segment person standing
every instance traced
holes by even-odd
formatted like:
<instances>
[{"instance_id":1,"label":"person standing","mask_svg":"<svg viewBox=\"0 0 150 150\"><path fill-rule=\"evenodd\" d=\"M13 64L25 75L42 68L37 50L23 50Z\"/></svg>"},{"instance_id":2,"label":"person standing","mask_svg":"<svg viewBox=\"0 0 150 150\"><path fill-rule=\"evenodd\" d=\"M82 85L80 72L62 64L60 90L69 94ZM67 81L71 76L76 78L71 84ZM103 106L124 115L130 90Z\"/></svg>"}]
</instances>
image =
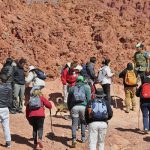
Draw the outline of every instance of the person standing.
<instances>
[{"instance_id":1,"label":"person standing","mask_svg":"<svg viewBox=\"0 0 150 150\"><path fill-rule=\"evenodd\" d=\"M95 94L95 98L94 99L89 101L86 108L85 113L85 118L87 125L88 123L89 129L89 150L96 150L97 144L98 142L98 149L100 150L104 150L104 146L105 138L108 126L108 120L112 119L113 113L112 109L108 101L105 100L105 95L103 91L103 89L97 89Z\"/></svg>"},{"instance_id":2,"label":"person standing","mask_svg":"<svg viewBox=\"0 0 150 150\"><path fill-rule=\"evenodd\" d=\"M143 123L144 133L146 134L150 133L150 71L148 74L147 72L144 78L143 77L143 82L141 86L137 89L136 96L139 97L140 97L140 107L142 112L143 118Z\"/></svg>"},{"instance_id":3,"label":"person standing","mask_svg":"<svg viewBox=\"0 0 150 150\"><path fill-rule=\"evenodd\" d=\"M141 82L143 79L144 75L148 68L148 61L150 60L148 60L150 57L150 53L147 52L144 48L144 44L140 43L136 44L137 53L136 51L134 55L134 59L135 69L136 69L138 73L141 78Z\"/></svg>"},{"instance_id":4,"label":"person standing","mask_svg":"<svg viewBox=\"0 0 150 150\"><path fill-rule=\"evenodd\" d=\"M114 72L113 74L110 68L111 63L110 59L105 59L103 63L102 71L103 73L103 78L101 82L101 84L105 94L106 94L106 99L111 105L111 99L110 90L110 86L112 82L112 77L114 76Z\"/></svg>"},{"instance_id":5,"label":"person standing","mask_svg":"<svg viewBox=\"0 0 150 150\"><path fill-rule=\"evenodd\" d=\"M23 102L24 98L25 88L25 76L24 65L26 64L26 60L22 58L19 60L14 73L14 91L13 106L15 111L21 113L22 113ZM19 100L19 102L17 101ZM19 99L18 98L19 96Z\"/></svg>"},{"instance_id":6,"label":"person standing","mask_svg":"<svg viewBox=\"0 0 150 150\"><path fill-rule=\"evenodd\" d=\"M135 96L136 96L135 92L136 94L137 79L138 75L136 70L134 70L133 65L132 63L128 63L127 66L127 68L122 71L119 75L119 78L123 78L124 89L125 93L125 98L126 112L129 113L130 109L131 106L132 108L132 110L135 111L136 107L136 101Z\"/></svg>"},{"instance_id":7,"label":"person standing","mask_svg":"<svg viewBox=\"0 0 150 150\"><path fill-rule=\"evenodd\" d=\"M10 133L9 120L9 110L8 108L10 104L10 100L12 96L12 89L10 84L6 83L7 79L7 75L5 74L0 74L0 122L1 122L5 137L6 142L5 146L7 147L11 147L11 137Z\"/></svg>"},{"instance_id":8,"label":"person standing","mask_svg":"<svg viewBox=\"0 0 150 150\"><path fill-rule=\"evenodd\" d=\"M70 110L72 119L72 146L75 147L76 145L76 131L78 124L79 118L81 122L81 141L84 143L86 139L85 136L86 123L85 120L85 109L88 102L91 98L91 94L90 87L89 89L85 83L84 84L84 80L83 76L78 76L76 85L75 86L70 88L68 98L68 109Z\"/></svg>"}]
</instances>

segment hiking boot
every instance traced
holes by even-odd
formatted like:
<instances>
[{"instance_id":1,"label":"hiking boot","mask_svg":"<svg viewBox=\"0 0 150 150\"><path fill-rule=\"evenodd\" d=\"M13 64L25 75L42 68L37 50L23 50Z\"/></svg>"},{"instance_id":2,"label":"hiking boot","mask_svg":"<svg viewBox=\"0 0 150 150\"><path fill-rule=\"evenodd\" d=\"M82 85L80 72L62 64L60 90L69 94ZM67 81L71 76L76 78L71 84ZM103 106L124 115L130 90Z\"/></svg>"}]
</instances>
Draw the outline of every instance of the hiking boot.
<instances>
[{"instance_id":1,"label":"hiking boot","mask_svg":"<svg viewBox=\"0 0 150 150\"><path fill-rule=\"evenodd\" d=\"M11 146L11 142L10 141L6 141L6 145L4 145L8 148L12 147Z\"/></svg>"},{"instance_id":2,"label":"hiking boot","mask_svg":"<svg viewBox=\"0 0 150 150\"><path fill-rule=\"evenodd\" d=\"M64 119L67 120L71 120L71 116L69 115L64 115Z\"/></svg>"},{"instance_id":3,"label":"hiking boot","mask_svg":"<svg viewBox=\"0 0 150 150\"><path fill-rule=\"evenodd\" d=\"M128 113L129 113L130 109L128 108L126 108L125 112Z\"/></svg>"},{"instance_id":4,"label":"hiking boot","mask_svg":"<svg viewBox=\"0 0 150 150\"><path fill-rule=\"evenodd\" d=\"M149 134L150 133L148 129L144 129L144 133L147 134Z\"/></svg>"},{"instance_id":5,"label":"hiking boot","mask_svg":"<svg viewBox=\"0 0 150 150\"><path fill-rule=\"evenodd\" d=\"M14 110L9 110L9 113L12 114L16 114L16 111Z\"/></svg>"},{"instance_id":6,"label":"hiking boot","mask_svg":"<svg viewBox=\"0 0 150 150\"><path fill-rule=\"evenodd\" d=\"M75 148L77 143L76 140L77 139L72 139L72 147Z\"/></svg>"},{"instance_id":7,"label":"hiking boot","mask_svg":"<svg viewBox=\"0 0 150 150\"><path fill-rule=\"evenodd\" d=\"M39 139L38 142L39 148L43 148L44 147L42 142L43 141Z\"/></svg>"}]
</instances>

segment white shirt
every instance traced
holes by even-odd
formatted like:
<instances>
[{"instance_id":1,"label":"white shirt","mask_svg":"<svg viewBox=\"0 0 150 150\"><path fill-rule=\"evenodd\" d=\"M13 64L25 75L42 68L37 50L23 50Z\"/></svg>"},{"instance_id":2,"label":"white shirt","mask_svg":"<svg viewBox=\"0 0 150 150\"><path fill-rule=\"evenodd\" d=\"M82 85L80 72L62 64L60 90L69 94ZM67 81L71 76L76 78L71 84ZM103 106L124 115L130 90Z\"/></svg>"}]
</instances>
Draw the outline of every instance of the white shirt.
<instances>
[{"instance_id":1,"label":"white shirt","mask_svg":"<svg viewBox=\"0 0 150 150\"><path fill-rule=\"evenodd\" d=\"M105 65L106 66L102 67L104 76L102 81L102 85L105 84L111 84L112 80L113 73L111 71L110 67Z\"/></svg>"}]
</instances>

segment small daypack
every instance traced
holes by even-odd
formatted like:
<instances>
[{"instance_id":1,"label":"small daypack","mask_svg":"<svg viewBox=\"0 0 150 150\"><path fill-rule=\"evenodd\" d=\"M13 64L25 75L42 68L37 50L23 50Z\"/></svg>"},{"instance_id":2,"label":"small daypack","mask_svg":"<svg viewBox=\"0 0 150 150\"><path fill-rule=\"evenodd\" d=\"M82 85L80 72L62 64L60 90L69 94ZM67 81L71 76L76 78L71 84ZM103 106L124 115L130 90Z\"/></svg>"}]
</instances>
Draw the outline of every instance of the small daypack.
<instances>
[{"instance_id":1,"label":"small daypack","mask_svg":"<svg viewBox=\"0 0 150 150\"><path fill-rule=\"evenodd\" d=\"M106 75L106 72L105 74L103 68L100 68L98 75L98 82L100 82L101 83Z\"/></svg>"},{"instance_id":2,"label":"small daypack","mask_svg":"<svg viewBox=\"0 0 150 150\"><path fill-rule=\"evenodd\" d=\"M34 71L39 79L44 80L46 79L46 75L42 70L38 69L34 69L33 71Z\"/></svg>"},{"instance_id":3,"label":"small daypack","mask_svg":"<svg viewBox=\"0 0 150 150\"><path fill-rule=\"evenodd\" d=\"M142 86L141 94L141 98L149 99L150 101L150 83L144 83Z\"/></svg>"},{"instance_id":4,"label":"small daypack","mask_svg":"<svg viewBox=\"0 0 150 150\"><path fill-rule=\"evenodd\" d=\"M42 107L42 103L41 100L39 96L31 96L29 102L29 109L32 110L37 110Z\"/></svg>"},{"instance_id":5,"label":"small daypack","mask_svg":"<svg viewBox=\"0 0 150 150\"><path fill-rule=\"evenodd\" d=\"M125 84L128 85L136 85L137 83L137 78L135 74L134 70L127 70L125 77Z\"/></svg>"},{"instance_id":6,"label":"small daypack","mask_svg":"<svg viewBox=\"0 0 150 150\"><path fill-rule=\"evenodd\" d=\"M104 100L102 99L96 99L98 98L95 99L91 102L90 109L87 110L90 110L89 114L89 118L94 119L92 120L102 121L106 121L108 118L108 113L106 104Z\"/></svg>"},{"instance_id":7,"label":"small daypack","mask_svg":"<svg viewBox=\"0 0 150 150\"><path fill-rule=\"evenodd\" d=\"M86 94L84 85L78 85L74 86L74 92L73 93L74 99L76 102L77 103L81 103L85 101L86 99Z\"/></svg>"}]
</instances>

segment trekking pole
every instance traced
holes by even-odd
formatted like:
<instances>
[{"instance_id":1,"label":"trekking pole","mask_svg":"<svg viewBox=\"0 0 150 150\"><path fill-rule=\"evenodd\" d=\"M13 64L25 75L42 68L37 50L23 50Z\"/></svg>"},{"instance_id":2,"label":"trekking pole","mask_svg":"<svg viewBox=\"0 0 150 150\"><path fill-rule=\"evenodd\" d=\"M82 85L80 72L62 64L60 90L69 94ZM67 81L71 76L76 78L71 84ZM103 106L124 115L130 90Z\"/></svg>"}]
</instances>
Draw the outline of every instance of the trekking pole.
<instances>
[{"instance_id":1,"label":"trekking pole","mask_svg":"<svg viewBox=\"0 0 150 150\"><path fill-rule=\"evenodd\" d=\"M51 109L48 111L50 111L50 115L51 127L51 131L54 135L53 125L52 120Z\"/></svg>"},{"instance_id":2,"label":"trekking pole","mask_svg":"<svg viewBox=\"0 0 150 150\"><path fill-rule=\"evenodd\" d=\"M114 99L116 107L117 109L117 106L116 95L114 87L114 83L112 81L112 86L114 95Z\"/></svg>"},{"instance_id":3,"label":"trekking pole","mask_svg":"<svg viewBox=\"0 0 150 150\"><path fill-rule=\"evenodd\" d=\"M138 128L140 131L140 105L139 105L138 118Z\"/></svg>"}]
</instances>

